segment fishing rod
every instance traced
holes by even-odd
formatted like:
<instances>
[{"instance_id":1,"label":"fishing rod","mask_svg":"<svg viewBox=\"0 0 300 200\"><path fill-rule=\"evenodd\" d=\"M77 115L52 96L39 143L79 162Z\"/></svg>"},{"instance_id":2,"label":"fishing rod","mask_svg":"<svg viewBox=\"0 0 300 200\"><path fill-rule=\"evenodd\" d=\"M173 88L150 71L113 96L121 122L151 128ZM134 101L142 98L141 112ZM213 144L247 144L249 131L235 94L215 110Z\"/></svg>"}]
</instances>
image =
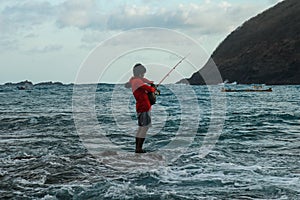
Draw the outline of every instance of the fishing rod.
<instances>
[{"instance_id":1,"label":"fishing rod","mask_svg":"<svg viewBox=\"0 0 300 200\"><path fill-rule=\"evenodd\" d=\"M162 82L175 70L178 65L190 55L190 53L188 54L184 57L170 70L162 79L156 86L157 88L160 84L161 85Z\"/></svg>"},{"instance_id":2,"label":"fishing rod","mask_svg":"<svg viewBox=\"0 0 300 200\"><path fill-rule=\"evenodd\" d=\"M156 102L156 96L159 95L160 95L160 90L157 89L161 84L176 68L182 61L188 57L190 53L188 54L184 57L169 71L162 79L157 85L152 84L152 88L153 87L157 90L154 92L148 92L148 97L151 105L155 104Z\"/></svg>"}]
</instances>

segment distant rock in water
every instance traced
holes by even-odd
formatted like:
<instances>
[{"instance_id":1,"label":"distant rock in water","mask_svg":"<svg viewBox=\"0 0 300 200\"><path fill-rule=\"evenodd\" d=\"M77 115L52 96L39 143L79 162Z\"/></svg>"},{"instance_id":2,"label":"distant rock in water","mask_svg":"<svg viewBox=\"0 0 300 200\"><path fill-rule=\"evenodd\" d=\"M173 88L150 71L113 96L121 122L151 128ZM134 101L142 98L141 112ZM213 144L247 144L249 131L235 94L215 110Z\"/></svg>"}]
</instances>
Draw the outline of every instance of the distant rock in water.
<instances>
[{"instance_id":1,"label":"distant rock in water","mask_svg":"<svg viewBox=\"0 0 300 200\"><path fill-rule=\"evenodd\" d=\"M231 33L218 47L214 52L211 57L216 64L220 72L223 79L232 82L236 81L242 84L250 84L254 83L261 84L300 84L300 0L285 0L248 21ZM214 71L210 70L211 66L211 58L202 69L195 73L188 79L179 81L182 82L187 81L191 84L219 84L212 79L205 82L202 77L214 77Z\"/></svg>"},{"instance_id":2,"label":"distant rock in water","mask_svg":"<svg viewBox=\"0 0 300 200\"><path fill-rule=\"evenodd\" d=\"M64 84L60 82L55 82L49 81L47 82L43 82L35 84L34 86L44 86L55 85L58 86L56 85L61 86Z\"/></svg>"},{"instance_id":3,"label":"distant rock in water","mask_svg":"<svg viewBox=\"0 0 300 200\"><path fill-rule=\"evenodd\" d=\"M52 81L37 83L38 84L34 84L30 81L26 80L27 81L23 81L15 83L9 82L4 84L5 86L9 86L16 87L20 90L26 90L31 89L36 86L49 86L53 85L58 86L63 86L64 84L60 82L52 82Z\"/></svg>"},{"instance_id":4,"label":"distant rock in water","mask_svg":"<svg viewBox=\"0 0 300 200\"><path fill-rule=\"evenodd\" d=\"M10 82L8 83L3 84L6 86L23 86L28 85L33 86L33 83L31 81L25 80L27 81L23 81L15 83Z\"/></svg>"},{"instance_id":5,"label":"distant rock in water","mask_svg":"<svg viewBox=\"0 0 300 200\"><path fill-rule=\"evenodd\" d=\"M16 83L10 83L12 82L3 84L6 86L18 87L17 88L17 89L22 90L27 90L32 89L33 85L33 83L27 80L25 81L24 81Z\"/></svg>"}]
</instances>

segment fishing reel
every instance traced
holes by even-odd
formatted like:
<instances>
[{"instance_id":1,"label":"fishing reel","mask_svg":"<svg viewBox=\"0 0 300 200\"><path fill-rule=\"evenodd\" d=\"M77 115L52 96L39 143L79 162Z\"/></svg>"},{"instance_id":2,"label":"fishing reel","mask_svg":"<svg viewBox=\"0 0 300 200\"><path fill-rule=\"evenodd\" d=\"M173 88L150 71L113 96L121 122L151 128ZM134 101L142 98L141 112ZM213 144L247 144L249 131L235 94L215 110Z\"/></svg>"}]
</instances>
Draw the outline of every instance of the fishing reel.
<instances>
[{"instance_id":1,"label":"fishing reel","mask_svg":"<svg viewBox=\"0 0 300 200\"><path fill-rule=\"evenodd\" d=\"M155 88L155 92L153 93L157 96L160 95L160 91L161 90L157 89L157 85L156 85L152 83L149 85L154 88Z\"/></svg>"},{"instance_id":2,"label":"fishing reel","mask_svg":"<svg viewBox=\"0 0 300 200\"><path fill-rule=\"evenodd\" d=\"M155 88L155 92L151 93L153 92L149 92L147 93L148 95L149 100L151 105L154 105L156 102L156 96L160 95L160 90L157 89L157 85L156 85L152 83L149 85L154 88Z\"/></svg>"}]
</instances>

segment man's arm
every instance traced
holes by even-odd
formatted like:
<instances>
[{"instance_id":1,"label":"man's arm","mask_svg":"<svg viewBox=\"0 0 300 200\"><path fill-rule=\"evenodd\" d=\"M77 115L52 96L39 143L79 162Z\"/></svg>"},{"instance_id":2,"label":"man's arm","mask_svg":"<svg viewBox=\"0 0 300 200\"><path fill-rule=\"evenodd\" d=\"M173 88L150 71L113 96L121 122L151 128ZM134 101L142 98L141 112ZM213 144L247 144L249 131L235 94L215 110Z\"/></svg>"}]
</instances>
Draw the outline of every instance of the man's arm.
<instances>
[{"instance_id":1,"label":"man's arm","mask_svg":"<svg viewBox=\"0 0 300 200\"><path fill-rule=\"evenodd\" d=\"M155 88L145 84L144 84L140 87L149 92L155 92L156 89Z\"/></svg>"},{"instance_id":2,"label":"man's arm","mask_svg":"<svg viewBox=\"0 0 300 200\"><path fill-rule=\"evenodd\" d=\"M151 81L146 78L141 78L144 83L153 84L154 82L155 81Z\"/></svg>"},{"instance_id":3,"label":"man's arm","mask_svg":"<svg viewBox=\"0 0 300 200\"><path fill-rule=\"evenodd\" d=\"M134 79L136 80L132 81L132 88L134 92L137 88L141 88L149 92L155 92L155 88L148 85L143 82L143 80L139 79Z\"/></svg>"}]
</instances>

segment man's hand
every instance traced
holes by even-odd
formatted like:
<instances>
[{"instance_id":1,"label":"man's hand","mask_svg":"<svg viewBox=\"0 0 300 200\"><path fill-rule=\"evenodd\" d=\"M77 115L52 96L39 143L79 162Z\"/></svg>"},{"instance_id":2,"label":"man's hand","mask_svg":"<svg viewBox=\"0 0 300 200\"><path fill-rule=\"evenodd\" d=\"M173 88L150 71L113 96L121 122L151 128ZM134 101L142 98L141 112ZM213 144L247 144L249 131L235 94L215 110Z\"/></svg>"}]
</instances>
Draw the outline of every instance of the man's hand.
<instances>
[{"instance_id":1,"label":"man's hand","mask_svg":"<svg viewBox=\"0 0 300 200\"><path fill-rule=\"evenodd\" d=\"M158 87L153 83L151 83L150 86L156 89Z\"/></svg>"},{"instance_id":2,"label":"man's hand","mask_svg":"<svg viewBox=\"0 0 300 200\"><path fill-rule=\"evenodd\" d=\"M160 95L160 90L156 89L155 93L156 95Z\"/></svg>"},{"instance_id":3,"label":"man's hand","mask_svg":"<svg viewBox=\"0 0 300 200\"><path fill-rule=\"evenodd\" d=\"M130 82L126 82L128 83L125 83L124 87L125 85L125 88L131 88L131 86Z\"/></svg>"}]
</instances>

